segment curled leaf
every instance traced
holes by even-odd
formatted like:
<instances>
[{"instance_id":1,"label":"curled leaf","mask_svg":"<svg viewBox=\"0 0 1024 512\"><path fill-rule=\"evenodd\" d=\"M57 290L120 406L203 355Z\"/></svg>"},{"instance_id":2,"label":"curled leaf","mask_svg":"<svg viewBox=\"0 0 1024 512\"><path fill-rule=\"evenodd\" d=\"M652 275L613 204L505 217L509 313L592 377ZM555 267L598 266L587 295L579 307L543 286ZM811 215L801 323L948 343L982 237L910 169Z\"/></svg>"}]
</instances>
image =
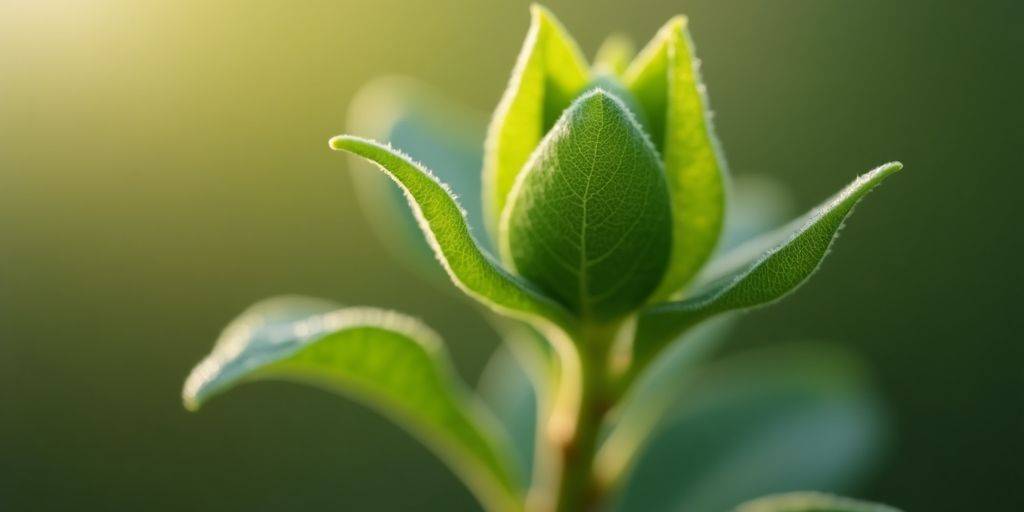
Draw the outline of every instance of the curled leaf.
<instances>
[{"instance_id":1,"label":"curled leaf","mask_svg":"<svg viewBox=\"0 0 1024 512\"><path fill-rule=\"evenodd\" d=\"M447 188L426 170L398 151L376 142L352 136L343 135L331 138L330 145L333 149L351 152L374 163L394 180L406 193L410 205L420 222L420 227L433 248L436 255L455 284L465 292L500 313L533 321L542 320L566 332L572 331L571 320L563 308L534 289L527 283L507 272L482 249L470 233L462 210Z\"/></svg>"},{"instance_id":2,"label":"curled leaf","mask_svg":"<svg viewBox=\"0 0 1024 512\"><path fill-rule=\"evenodd\" d=\"M403 148L411 157L438 173L438 178L448 184L467 212L467 219L472 232L483 233L480 168L482 161L482 135L485 125L485 119L417 80L407 77L393 76L374 80L361 88L351 102L347 124L350 131ZM350 165L360 171L351 173L358 201L375 232L396 257L435 281L446 282L447 278L437 265L431 249L424 238L401 190L385 174L361 171L374 165L353 154ZM487 240L481 239L486 249Z\"/></svg>"},{"instance_id":3,"label":"curled leaf","mask_svg":"<svg viewBox=\"0 0 1024 512\"><path fill-rule=\"evenodd\" d=\"M461 477L482 502L497 511L521 508L522 490L509 456L510 450L495 433L488 418L451 370L439 336L415 319L394 312L370 308L339 308L325 301L298 297L281 297L258 303L242 314L226 328L209 356L196 366L187 380L182 394L187 408L196 410L211 397L245 382L259 380L289 380L313 385L357 399L393 419L425 443Z\"/></svg>"},{"instance_id":4,"label":"curled leaf","mask_svg":"<svg viewBox=\"0 0 1024 512\"><path fill-rule=\"evenodd\" d=\"M826 255L843 223L858 202L880 182L903 167L898 163L888 163L861 176L833 197L801 218L778 230L750 241L718 259L709 266L704 285L697 288L693 296L682 301L660 304L641 314L634 350L638 370L666 345L686 330L703 320L720 313L763 305L780 299L796 289L812 275Z\"/></svg>"}]
</instances>

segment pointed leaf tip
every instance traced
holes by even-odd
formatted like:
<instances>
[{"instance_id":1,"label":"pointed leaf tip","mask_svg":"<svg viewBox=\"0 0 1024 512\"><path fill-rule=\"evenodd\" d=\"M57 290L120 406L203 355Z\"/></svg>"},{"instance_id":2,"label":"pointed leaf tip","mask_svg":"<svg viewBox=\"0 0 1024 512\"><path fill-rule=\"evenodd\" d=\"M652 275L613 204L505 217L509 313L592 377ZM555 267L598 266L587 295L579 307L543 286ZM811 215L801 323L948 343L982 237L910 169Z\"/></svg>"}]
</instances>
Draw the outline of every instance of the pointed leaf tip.
<instances>
[{"instance_id":1,"label":"pointed leaf tip","mask_svg":"<svg viewBox=\"0 0 1024 512\"><path fill-rule=\"evenodd\" d=\"M684 300L657 304L641 314L634 354L636 360L633 372L639 371L668 344L690 328L715 315L729 311L746 309L770 304L792 293L811 277L828 253L841 227L859 201L884 179L902 169L902 163L892 162L878 167L858 177L839 192L803 216L783 227L746 243L712 261L704 271L693 293Z\"/></svg>"}]
</instances>

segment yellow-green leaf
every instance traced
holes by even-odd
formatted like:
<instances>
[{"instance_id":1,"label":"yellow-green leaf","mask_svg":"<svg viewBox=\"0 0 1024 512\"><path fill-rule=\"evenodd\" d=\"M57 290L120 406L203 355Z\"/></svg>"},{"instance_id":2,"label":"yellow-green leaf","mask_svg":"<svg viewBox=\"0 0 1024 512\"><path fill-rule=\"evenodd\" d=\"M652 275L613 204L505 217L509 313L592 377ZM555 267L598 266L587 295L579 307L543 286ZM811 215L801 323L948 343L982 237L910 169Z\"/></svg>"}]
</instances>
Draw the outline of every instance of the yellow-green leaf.
<instances>
[{"instance_id":1,"label":"yellow-green leaf","mask_svg":"<svg viewBox=\"0 0 1024 512\"><path fill-rule=\"evenodd\" d=\"M577 45L550 11L535 4L531 8L531 24L508 85L491 121L485 145L483 180L486 223L492 236L496 236L499 218L517 176L544 135L589 81L589 71L585 60Z\"/></svg>"},{"instance_id":2,"label":"yellow-green leaf","mask_svg":"<svg viewBox=\"0 0 1024 512\"><path fill-rule=\"evenodd\" d=\"M572 322L566 310L521 279L504 270L475 240L468 229L463 211L445 185L440 182L428 171L397 150L376 142L352 136L344 135L331 138L330 145L333 149L347 151L371 161L387 174L403 189L424 233L434 250L435 254L455 284L466 293L499 313L531 321L545 320L566 332L572 332Z\"/></svg>"},{"instance_id":3,"label":"yellow-green leaf","mask_svg":"<svg viewBox=\"0 0 1024 512\"><path fill-rule=\"evenodd\" d=\"M314 385L358 400L388 416L424 442L462 478L481 501L492 510L520 510L524 493L510 458L510 450L476 399L469 394L450 366L439 337L417 320L391 311L363 307L340 309L329 302L301 297L279 297L256 304L227 326L211 353L190 373L182 394L187 408L196 410L211 397L245 382L260 380L286 380Z\"/></svg>"},{"instance_id":4,"label":"yellow-green leaf","mask_svg":"<svg viewBox=\"0 0 1024 512\"><path fill-rule=\"evenodd\" d=\"M656 293L655 298L670 297L686 285L713 252L723 225L725 206L726 165L713 130L706 92L698 71L699 63L696 59L684 17L676 17L664 26L627 69L624 81L640 104L655 146L661 151L673 204L673 248L669 267Z\"/></svg>"}]
</instances>

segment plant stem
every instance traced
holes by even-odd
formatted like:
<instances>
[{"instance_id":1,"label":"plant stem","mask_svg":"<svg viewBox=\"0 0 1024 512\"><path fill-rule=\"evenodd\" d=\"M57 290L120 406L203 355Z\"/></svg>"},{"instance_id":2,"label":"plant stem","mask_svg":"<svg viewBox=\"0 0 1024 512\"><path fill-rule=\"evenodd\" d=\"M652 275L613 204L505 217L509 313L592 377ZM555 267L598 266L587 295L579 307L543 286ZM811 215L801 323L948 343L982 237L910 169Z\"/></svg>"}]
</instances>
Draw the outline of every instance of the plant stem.
<instances>
[{"instance_id":1,"label":"plant stem","mask_svg":"<svg viewBox=\"0 0 1024 512\"><path fill-rule=\"evenodd\" d=\"M542 475L544 482L537 482L546 489L546 499L537 507L541 510L559 512L597 511L603 496L595 482L593 468L602 424L610 407L608 355L618 329L618 324L598 326L590 325L583 329L581 339L576 340L575 361L566 361L564 355L560 383L560 399L543 434L547 444L548 469Z\"/></svg>"}]
</instances>

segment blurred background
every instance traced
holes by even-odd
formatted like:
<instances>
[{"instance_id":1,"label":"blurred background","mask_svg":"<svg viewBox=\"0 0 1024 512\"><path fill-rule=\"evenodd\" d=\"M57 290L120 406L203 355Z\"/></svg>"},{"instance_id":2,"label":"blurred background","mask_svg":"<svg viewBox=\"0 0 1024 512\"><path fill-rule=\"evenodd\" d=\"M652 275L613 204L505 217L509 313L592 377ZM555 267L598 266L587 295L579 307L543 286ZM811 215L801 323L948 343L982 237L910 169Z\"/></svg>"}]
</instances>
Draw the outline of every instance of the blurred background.
<instances>
[{"instance_id":1,"label":"blurred background","mask_svg":"<svg viewBox=\"0 0 1024 512\"><path fill-rule=\"evenodd\" d=\"M392 307L421 317L446 337L460 373L473 383L497 340L473 309L398 264L375 237L354 195L348 160L327 150L327 137L345 131L346 110L359 86L382 74L413 75L486 115L501 95L528 24L527 2L257 1L0 0L0 510L474 509L471 496L432 455L374 412L320 392L285 384L252 384L192 415L179 404L182 380L233 316L260 298L287 292L332 298L343 303ZM642 44L673 14L688 13L721 137L734 173L767 173L788 184L803 211L876 164L899 158L907 168L865 201L816 279L784 303L743 317L735 342L751 346L789 340L839 341L864 356L895 423L891 446L880 469L857 494L917 511L1020 510L1024 435L1024 353L1020 337L1020 217L1024 4L1011 1L690 1L548 2L590 56L609 32L621 31Z\"/></svg>"}]
</instances>

